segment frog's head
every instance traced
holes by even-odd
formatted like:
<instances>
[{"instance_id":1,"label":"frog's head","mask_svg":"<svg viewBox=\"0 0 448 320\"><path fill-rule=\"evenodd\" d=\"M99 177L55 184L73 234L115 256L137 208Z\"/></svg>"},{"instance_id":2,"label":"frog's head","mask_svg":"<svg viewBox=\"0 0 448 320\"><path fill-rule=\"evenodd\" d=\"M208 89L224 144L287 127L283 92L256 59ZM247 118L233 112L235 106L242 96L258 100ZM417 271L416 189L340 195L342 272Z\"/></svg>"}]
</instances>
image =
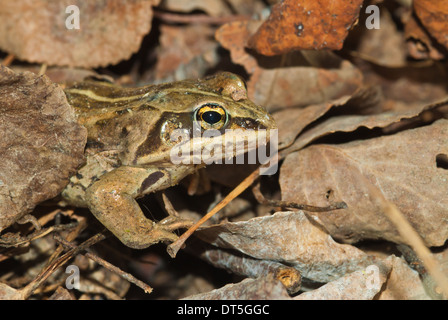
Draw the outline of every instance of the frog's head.
<instances>
[{"instance_id":1,"label":"frog's head","mask_svg":"<svg viewBox=\"0 0 448 320\"><path fill-rule=\"evenodd\" d=\"M156 86L157 90L151 96L151 104L160 104L159 110L164 110L157 129L159 144L159 155L167 159L168 151L170 160L175 163L193 164L217 162L218 158L229 158L246 152L268 142L272 130L276 128L275 122L265 109L248 100L246 84L240 77L231 73L225 72L199 80L187 80ZM237 143L233 149L228 145ZM241 145L243 140L246 145ZM223 150L219 154L218 149ZM206 161L212 157L212 161ZM177 158L177 154L182 159Z\"/></svg>"}]
</instances>

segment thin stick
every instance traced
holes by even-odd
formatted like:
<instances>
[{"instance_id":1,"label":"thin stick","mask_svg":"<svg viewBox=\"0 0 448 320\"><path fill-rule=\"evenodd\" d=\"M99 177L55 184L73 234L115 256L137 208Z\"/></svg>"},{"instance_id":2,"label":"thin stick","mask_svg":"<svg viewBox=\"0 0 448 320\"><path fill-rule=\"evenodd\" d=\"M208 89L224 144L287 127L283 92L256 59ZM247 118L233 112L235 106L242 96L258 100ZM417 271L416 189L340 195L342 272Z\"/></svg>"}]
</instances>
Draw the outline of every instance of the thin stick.
<instances>
[{"instance_id":1,"label":"thin stick","mask_svg":"<svg viewBox=\"0 0 448 320\"><path fill-rule=\"evenodd\" d=\"M26 299L57 269L68 261L75 255L80 251L85 249L102 240L105 238L102 234L97 234L84 242L79 246L75 248L70 250L60 257L56 259L49 265L43 268L43 270L38 274L34 280L30 282L27 286L18 291L17 295L22 299Z\"/></svg>"},{"instance_id":2,"label":"thin stick","mask_svg":"<svg viewBox=\"0 0 448 320\"><path fill-rule=\"evenodd\" d=\"M382 202L384 211L385 214L394 225L404 242L411 247L420 259L427 270L429 274L440 288L446 299L448 299L448 279L442 271L439 264L425 244L418 232L414 229L400 210L398 209L396 205L386 199L380 191L365 178L365 182L371 194Z\"/></svg>"},{"instance_id":3,"label":"thin stick","mask_svg":"<svg viewBox=\"0 0 448 320\"><path fill-rule=\"evenodd\" d=\"M150 286L134 277L133 275L125 272L124 271L103 259L87 251L84 255L90 259L96 262L101 265L105 268L115 273L124 279L136 285L142 289L147 293L151 293L153 289ZM55 236L55 240L62 244L65 247L72 249L77 248L74 244L58 236Z\"/></svg>"},{"instance_id":4,"label":"thin stick","mask_svg":"<svg viewBox=\"0 0 448 320\"><path fill-rule=\"evenodd\" d=\"M400 211L393 203L388 202L385 208L385 212L388 217L393 223L402 237L415 252L425 266L428 272L440 288L447 300L448 298L448 280L444 273L442 272L439 264L430 251L425 245L421 237L410 224Z\"/></svg>"},{"instance_id":5,"label":"thin stick","mask_svg":"<svg viewBox=\"0 0 448 320\"><path fill-rule=\"evenodd\" d=\"M15 57L13 54L9 54L1 63L2 65L7 66L8 66L14 61Z\"/></svg>"},{"instance_id":6,"label":"thin stick","mask_svg":"<svg viewBox=\"0 0 448 320\"><path fill-rule=\"evenodd\" d=\"M312 205L300 204L293 202L280 200L276 200L266 199L262 193L260 189L260 185L258 182L252 189L253 194L257 201L261 204L276 207L287 208L291 208L313 212L325 212L347 208L347 204L344 202L337 202L325 207L313 206Z\"/></svg>"},{"instance_id":7,"label":"thin stick","mask_svg":"<svg viewBox=\"0 0 448 320\"><path fill-rule=\"evenodd\" d=\"M187 15L183 14L169 13L171 12L154 11L154 16L166 22L175 23L191 23L214 24L223 24L234 21L240 21L249 20L251 17L247 15L233 15L229 16L217 17L210 16L203 14L189 14Z\"/></svg>"},{"instance_id":8,"label":"thin stick","mask_svg":"<svg viewBox=\"0 0 448 320\"><path fill-rule=\"evenodd\" d=\"M39 76L44 75L46 72L47 68L47 64L45 63L43 64L42 64L40 69L39 72Z\"/></svg>"},{"instance_id":9,"label":"thin stick","mask_svg":"<svg viewBox=\"0 0 448 320\"><path fill-rule=\"evenodd\" d=\"M195 231L205 222L230 202L244 191L258 178L259 174L259 168L253 172L246 178L219 203L215 207L192 226L174 242L167 247L167 251L172 258L174 258L185 242L191 235Z\"/></svg>"}]
</instances>

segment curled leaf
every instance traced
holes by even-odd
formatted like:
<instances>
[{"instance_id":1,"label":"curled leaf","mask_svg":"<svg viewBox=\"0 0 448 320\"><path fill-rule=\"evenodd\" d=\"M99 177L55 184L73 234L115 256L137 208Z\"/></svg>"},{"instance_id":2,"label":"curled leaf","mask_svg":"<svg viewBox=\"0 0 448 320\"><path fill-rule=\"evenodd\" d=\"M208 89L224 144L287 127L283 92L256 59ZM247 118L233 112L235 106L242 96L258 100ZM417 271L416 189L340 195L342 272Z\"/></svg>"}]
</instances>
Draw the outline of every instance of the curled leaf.
<instances>
[{"instance_id":1,"label":"curled leaf","mask_svg":"<svg viewBox=\"0 0 448 320\"><path fill-rule=\"evenodd\" d=\"M159 0L123 0L109 1L105 0L93 1L70 0L54 1L44 1L24 0L22 1L1 1L0 10L0 48L24 60L52 65L74 66L81 67L96 67L109 65L128 58L139 49L143 36L149 32L151 26L152 6L158 4Z\"/></svg>"},{"instance_id":2,"label":"curled leaf","mask_svg":"<svg viewBox=\"0 0 448 320\"><path fill-rule=\"evenodd\" d=\"M37 76L29 72L21 73L15 73L6 67L0 66L0 132L1 136L0 145L0 230L4 229L32 210L40 202L57 196L84 159L84 147L87 139L86 129L76 122L74 111L68 104L63 90L57 85L53 83L45 76Z\"/></svg>"},{"instance_id":3,"label":"curled leaf","mask_svg":"<svg viewBox=\"0 0 448 320\"><path fill-rule=\"evenodd\" d=\"M294 50L307 50L331 49L338 50L342 48L344 40L352 26L356 23L363 1L359 0L333 0L329 1L313 0L286 0L280 2L273 6L271 14L249 41L249 47L253 48L263 55L279 55Z\"/></svg>"},{"instance_id":4,"label":"curled leaf","mask_svg":"<svg viewBox=\"0 0 448 320\"><path fill-rule=\"evenodd\" d=\"M448 186L446 182L448 178L445 161L448 150L448 120L441 119L431 125L397 133L393 135L335 145L314 145L300 151L288 155L281 169L280 183L284 200L323 206L336 201L344 201L348 204L348 209L319 213L311 213L335 238L352 242L367 238L384 239L397 242L401 240L396 230L383 213L383 205L370 195L367 183L374 185L387 199L397 205L412 225L424 239L428 246L442 246L448 237Z\"/></svg>"}]
</instances>

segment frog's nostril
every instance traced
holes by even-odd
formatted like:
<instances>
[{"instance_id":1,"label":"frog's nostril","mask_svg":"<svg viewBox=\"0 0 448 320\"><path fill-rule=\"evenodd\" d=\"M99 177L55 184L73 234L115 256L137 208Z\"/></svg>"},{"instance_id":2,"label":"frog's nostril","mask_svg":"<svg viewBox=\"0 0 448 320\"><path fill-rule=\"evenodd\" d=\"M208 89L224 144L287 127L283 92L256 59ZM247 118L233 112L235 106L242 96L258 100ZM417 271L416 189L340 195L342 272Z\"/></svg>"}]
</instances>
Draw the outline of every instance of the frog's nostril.
<instances>
[{"instance_id":1,"label":"frog's nostril","mask_svg":"<svg viewBox=\"0 0 448 320\"><path fill-rule=\"evenodd\" d=\"M258 126L257 129L260 130L267 129L268 127L262 122L258 122Z\"/></svg>"}]
</instances>

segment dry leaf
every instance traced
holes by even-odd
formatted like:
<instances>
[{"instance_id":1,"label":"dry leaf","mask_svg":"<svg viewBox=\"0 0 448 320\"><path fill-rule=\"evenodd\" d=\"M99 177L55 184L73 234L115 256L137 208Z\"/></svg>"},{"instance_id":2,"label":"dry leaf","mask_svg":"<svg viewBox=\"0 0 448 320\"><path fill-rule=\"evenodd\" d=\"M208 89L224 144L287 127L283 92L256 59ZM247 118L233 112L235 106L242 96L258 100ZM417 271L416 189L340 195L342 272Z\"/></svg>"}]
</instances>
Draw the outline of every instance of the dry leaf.
<instances>
[{"instance_id":1,"label":"dry leaf","mask_svg":"<svg viewBox=\"0 0 448 320\"><path fill-rule=\"evenodd\" d=\"M243 66L249 74L252 74L258 66L257 59L246 51L246 44L251 35L255 32L262 22L257 20L251 20L247 21L238 21L227 23L218 29L215 34L215 38L222 46L230 51L232 61Z\"/></svg>"},{"instance_id":2,"label":"dry leaf","mask_svg":"<svg viewBox=\"0 0 448 320\"><path fill-rule=\"evenodd\" d=\"M226 1L230 6L231 4L232 11L242 15L254 16L259 14L261 12L266 9L266 5L265 1L261 0L226 0Z\"/></svg>"},{"instance_id":3,"label":"dry leaf","mask_svg":"<svg viewBox=\"0 0 448 320\"><path fill-rule=\"evenodd\" d=\"M358 27L350 33L344 46L344 48L352 51L354 56L359 56L368 61L382 66L395 67L405 66L407 63L407 52L405 44L405 37L403 33L396 24L391 14L385 5L378 5L380 16L378 19L380 22L380 29L368 29L362 26L366 26L366 19L370 16L366 14L361 15L361 20Z\"/></svg>"},{"instance_id":4,"label":"dry leaf","mask_svg":"<svg viewBox=\"0 0 448 320\"><path fill-rule=\"evenodd\" d=\"M328 282L340 277L350 270L354 271L372 263L371 257L369 257L360 250L352 246L336 243L329 235L313 222L309 220L302 211L296 212L278 212L271 216L259 217L243 222L225 223L205 228L197 232L197 236L203 240L220 248L233 249L251 257L263 260L276 261L293 267L300 271L303 277L320 282Z\"/></svg>"},{"instance_id":5,"label":"dry leaf","mask_svg":"<svg viewBox=\"0 0 448 320\"><path fill-rule=\"evenodd\" d=\"M204 260L216 266L227 270L235 274L253 278L264 276L270 274L274 275L274 278L282 282L289 294L295 294L300 290L301 282L301 275L296 269L289 267L277 262L272 261L255 259L238 253L220 249L212 246L198 245L193 244L193 248L189 243L189 251L199 256Z\"/></svg>"},{"instance_id":6,"label":"dry leaf","mask_svg":"<svg viewBox=\"0 0 448 320\"><path fill-rule=\"evenodd\" d=\"M431 105L424 105L408 108L402 111L392 111L369 115L349 115L351 114L336 115L323 120L316 124L312 127L305 131L295 140L293 144L286 149L282 150L282 154L287 154L301 149L313 141L336 132L352 132L362 127L368 129L383 128L386 133L391 127L395 126L394 130L398 130L397 126L401 125L399 121L415 118L421 116L425 111L434 110L447 103L446 101L442 101ZM286 138L281 138L278 140L282 141ZM356 96L351 97L356 101ZM344 109L344 105L338 108ZM279 130L279 135L283 131ZM347 103L351 103L349 99Z\"/></svg>"},{"instance_id":7,"label":"dry leaf","mask_svg":"<svg viewBox=\"0 0 448 320\"><path fill-rule=\"evenodd\" d=\"M267 275L256 279L247 279L235 284L229 284L221 288L213 290L209 292L195 295L184 298L184 300L289 300L290 298L282 284L271 275Z\"/></svg>"},{"instance_id":8,"label":"dry leaf","mask_svg":"<svg viewBox=\"0 0 448 320\"><path fill-rule=\"evenodd\" d=\"M0 0L0 48L24 60L52 65L62 65L84 67L94 67L105 66L128 58L139 49L143 36L150 32L152 12L151 7L158 4L159 0L123 0L109 1L105 0L93 1L69 0L56 1L32 0L12 1ZM69 29L66 25L67 18L71 22L70 16L73 12L66 13L66 8L71 5L76 5L79 9L80 29Z\"/></svg>"},{"instance_id":9,"label":"dry leaf","mask_svg":"<svg viewBox=\"0 0 448 320\"><path fill-rule=\"evenodd\" d=\"M392 264L392 268L385 286L378 296L378 300L429 300L430 298L425 291L418 273L410 268L408 264L402 259L395 256L391 256L386 259L386 261Z\"/></svg>"},{"instance_id":10,"label":"dry leaf","mask_svg":"<svg viewBox=\"0 0 448 320\"><path fill-rule=\"evenodd\" d=\"M270 109L274 108L299 107L327 102L331 99L336 99L346 95L351 95L362 85L363 77L359 70L347 61L330 52L306 51L292 53L285 58L281 57L263 57L255 56L244 49L248 39L259 23L258 21L246 21L242 22L234 22L224 25L217 31L215 36L224 48L230 50L232 61L242 65L251 76L248 86L249 97L255 102Z\"/></svg>"},{"instance_id":11,"label":"dry leaf","mask_svg":"<svg viewBox=\"0 0 448 320\"><path fill-rule=\"evenodd\" d=\"M15 289L5 284L0 282L0 300L17 300L21 299L20 292L20 290Z\"/></svg>"},{"instance_id":12,"label":"dry leaf","mask_svg":"<svg viewBox=\"0 0 448 320\"><path fill-rule=\"evenodd\" d=\"M205 73L207 69L215 65L217 57L216 55L217 43L211 40L215 30L209 26L196 24L198 25L182 26L161 25L160 30L161 34L160 39L160 46L158 51L159 57L155 69L155 81L172 81L181 80L189 78L199 78Z\"/></svg>"},{"instance_id":13,"label":"dry leaf","mask_svg":"<svg viewBox=\"0 0 448 320\"><path fill-rule=\"evenodd\" d=\"M336 211L317 213L310 213L335 237L345 241L354 242L363 239L385 239L396 242L401 241L394 227L383 214L382 205L370 197L366 183L371 183L390 201L397 205L412 225L424 239L428 246L442 246L448 237L448 188L447 184L448 172L439 162L446 158L448 153L448 120L441 119L431 125L401 132L393 135L335 145L315 145L287 156L280 172L280 183L284 200L321 206L326 206L335 201L345 201L349 208Z\"/></svg>"},{"instance_id":14,"label":"dry leaf","mask_svg":"<svg viewBox=\"0 0 448 320\"><path fill-rule=\"evenodd\" d=\"M286 154L299 149L312 140L306 138L311 135L314 139L313 133L322 128L328 122L339 117L332 117L317 124L307 130L294 142L295 138L308 126L326 114L329 110L340 109L352 105L356 105L357 113L372 112L379 103L381 99L381 94L377 88L362 88L350 96L344 96L338 99L315 105L310 105L304 108L298 108L284 109L272 114L279 129L279 148L282 154ZM371 116L375 119L378 119L378 116ZM362 119L366 118L363 116L358 116ZM350 118L346 116L343 119ZM353 124L349 121L349 125ZM329 132L324 130L326 134ZM290 148L283 149L290 146Z\"/></svg>"},{"instance_id":15,"label":"dry leaf","mask_svg":"<svg viewBox=\"0 0 448 320\"><path fill-rule=\"evenodd\" d=\"M74 298L68 290L62 287L58 287L55 292L49 299L50 300L75 300Z\"/></svg>"},{"instance_id":16,"label":"dry leaf","mask_svg":"<svg viewBox=\"0 0 448 320\"><path fill-rule=\"evenodd\" d=\"M363 79L359 70L350 63L341 59L330 52L297 53L298 57L305 54L307 60L311 54L320 64L314 64L314 61L306 61L301 65L291 64L281 65L281 63L277 64L277 68L266 68L260 67L253 73L248 84L249 96L257 103L270 108L300 107L327 102L328 100L335 99L352 94L362 85Z\"/></svg>"},{"instance_id":17,"label":"dry leaf","mask_svg":"<svg viewBox=\"0 0 448 320\"><path fill-rule=\"evenodd\" d=\"M196 10L201 10L207 13L212 16L217 16L226 15L231 13L225 1L219 0L191 0L187 1L183 0L164 0L161 6L165 9L173 11L190 12Z\"/></svg>"},{"instance_id":18,"label":"dry leaf","mask_svg":"<svg viewBox=\"0 0 448 320\"><path fill-rule=\"evenodd\" d=\"M366 83L370 85L377 85L381 87L384 98L383 111L403 111L423 105L433 103L446 98L448 92L446 84L447 80L447 76L444 69L435 64L427 66L421 65L416 65L399 68L386 68L379 66L365 66L363 74Z\"/></svg>"},{"instance_id":19,"label":"dry leaf","mask_svg":"<svg viewBox=\"0 0 448 320\"><path fill-rule=\"evenodd\" d=\"M407 45L410 56L416 59L427 59L440 60L444 58L444 54L440 52L437 45L434 40L417 20L417 18L412 14L407 20L405 24L405 34L407 41Z\"/></svg>"},{"instance_id":20,"label":"dry leaf","mask_svg":"<svg viewBox=\"0 0 448 320\"><path fill-rule=\"evenodd\" d=\"M356 23L363 1L359 0L333 0L329 1L313 0L284 0L273 6L271 14L269 17L252 37L248 43L250 47L265 55L277 55L289 52L293 50L306 50L333 49L338 50L342 48L344 40L352 26Z\"/></svg>"},{"instance_id":21,"label":"dry leaf","mask_svg":"<svg viewBox=\"0 0 448 320\"><path fill-rule=\"evenodd\" d=\"M0 66L0 130L2 138L0 142L0 230L4 229L29 212L39 203L58 195L84 159L84 147L87 139L86 129L76 123L74 111L68 104L64 93L60 87L53 83L45 76L40 76L27 72L17 74L5 67Z\"/></svg>"},{"instance_id":22,"label":"dry leaf","mask_svg":"<svg viewBox=\"0 0 448 320\"><path fill-rule=\"evenodd\" d=\"M448 15L448 3L444 1L422 0L417 0L413 1L415 13L418 17L431 36L436 39L438 43L445 47L445 49L448 49L448 40L446 36L448 32L448 27L447 23Z\"/></svg>"},{"instance_id":23,"label":"dry leaf","mask_svg":"<svg viewBox=\"0 0 448 320\"><path fill-rule=\"evenodd\" d=\"M363 270L359 270L326 284L315 290L303 293L297 296L294 300L372 300L380 291L382 286L387 280L388 275L391 268L384 264L376 264L369 266L372 269Z\"/></svg>"}]
</instances>

